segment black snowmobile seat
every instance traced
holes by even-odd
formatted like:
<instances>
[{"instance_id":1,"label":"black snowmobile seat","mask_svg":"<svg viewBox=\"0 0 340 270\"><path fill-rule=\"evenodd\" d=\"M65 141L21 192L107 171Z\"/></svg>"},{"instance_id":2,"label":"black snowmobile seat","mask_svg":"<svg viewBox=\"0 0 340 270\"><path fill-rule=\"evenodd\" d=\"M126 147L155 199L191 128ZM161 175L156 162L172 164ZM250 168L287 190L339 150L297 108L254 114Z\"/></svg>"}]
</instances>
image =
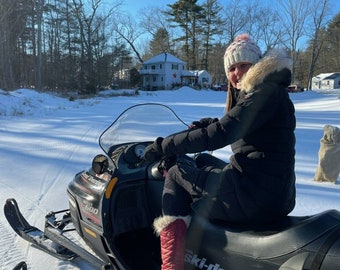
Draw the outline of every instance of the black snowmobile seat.
<instances>
[{"instance_id":1,"label":"black snowmobile seat","mask_svg":"<svg viewBox=\"0 0 340 270\"><path fill-rule=\"evenodd\" d=\"M194 216L189 229L189 233L194 233L200 231L199 233L204 238L200 239L202 243L214 243L215 248L217 245L219 249L228 250L228 252L238 253L255 258L263 259L281 256L293 252L306 246L331 231L340 224L340 213L335 210L329 210L315 215L299 217L289 216L278 222L273 224L252 226L248 225L243 226L237 225L229 225L225 223L215 221L209 221L198 215Z\"/></svg>"}]
</instances>

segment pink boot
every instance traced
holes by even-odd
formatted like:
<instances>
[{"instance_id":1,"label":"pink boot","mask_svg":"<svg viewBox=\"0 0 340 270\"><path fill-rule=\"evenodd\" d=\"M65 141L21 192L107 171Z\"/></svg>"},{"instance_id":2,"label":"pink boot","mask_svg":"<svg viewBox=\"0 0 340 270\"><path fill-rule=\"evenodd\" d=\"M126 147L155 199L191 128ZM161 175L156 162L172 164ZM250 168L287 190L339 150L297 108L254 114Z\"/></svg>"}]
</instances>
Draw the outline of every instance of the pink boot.
<instances>
[{"instance_id":1,"label":"pink boot","mask_svg":"<svg viewBox=\"0 0 340 270\"><path fill-rule=\"evenodd\" d=\"M184 270L184 255L185 243L186 231L188 226L190 222L190 216L163 216L158 218L154 222L154 227L156 234L160 236L162 265L162 270Z\"/></svg>"}]
</instances>

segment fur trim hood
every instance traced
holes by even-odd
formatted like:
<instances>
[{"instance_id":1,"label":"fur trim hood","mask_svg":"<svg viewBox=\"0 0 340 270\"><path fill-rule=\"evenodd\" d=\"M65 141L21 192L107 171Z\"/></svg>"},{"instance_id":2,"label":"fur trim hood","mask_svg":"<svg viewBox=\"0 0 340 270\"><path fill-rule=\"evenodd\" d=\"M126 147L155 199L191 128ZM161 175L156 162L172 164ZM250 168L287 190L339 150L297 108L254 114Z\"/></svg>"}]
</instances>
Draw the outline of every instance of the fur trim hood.
<instances>
[{"instance_id":1,"label":"fur trim hood","mask_svg":"<svg viewBox=\"0 0 340 270\"><path fill-rule=\"evenodd\" d=\"M293 63L291 58L287 54L285 50L281 49L271 49L261 60L251 67L242 79L242 91L248 92L252 90L257 85L263 82L266 77L271 73L280 71L286 68L292 71L292 65Z\"/></svg>"}]
</instances>

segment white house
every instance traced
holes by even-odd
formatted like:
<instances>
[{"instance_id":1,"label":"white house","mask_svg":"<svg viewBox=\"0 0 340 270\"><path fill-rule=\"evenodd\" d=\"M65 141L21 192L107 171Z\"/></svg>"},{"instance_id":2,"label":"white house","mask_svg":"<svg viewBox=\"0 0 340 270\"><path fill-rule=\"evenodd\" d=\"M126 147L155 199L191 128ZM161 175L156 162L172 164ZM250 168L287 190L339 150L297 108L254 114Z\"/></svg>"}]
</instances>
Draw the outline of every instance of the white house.
<instances>
[{"instance_id":1,"label":"white house","mask_svg":"<svg viewBox=\"0 0 340 270\"><path fill-rule=\"evenodd\" d=\"M335 72L333 73L322 73L312 78L312 89L322 90L333 89L339 89L340 87L340 72Z\"/></svg>"},{"instance_id":2,"label":"white house","mask_svg":"<svg viewBox=\"0 0 340 270\"><path fill-rule=\"evenodd\" d=\"M177 86L186 85L192 85L197 84L203 87L211 85L211 77L207 71L188 71L186 68L186 63L169 53L162 53L155 56L144 62L143 61L142 67L139 71L143 78L143 89L148 90L171 89Z\"/></svg>"},{"instance_id":3,"label":"white house","mask_svg":"<svg viewBox=\"0 0 340 270\"><path fill-rule=\"evenodd\" d=\"M197 85L203 88L206 88L210 86L211 84L211 75L205 70L201 70L191 71L187 70L182 72L182 81L183 85Z\"/></svg>"},{"instance_id":4,"label":"white house","mask_svg":"<svg viewBox=\"0 0 340 270\"><path fill-rule=\"evenodd\" d=\"M186 68L186 63L171 54L167 53L162 53L155 56L144 62L143 61L142 67L139 71L143 78L143 89L149 90L166 89L170 89L177 85L181 85L181 77L182 73Z\"/></svg>"}]
</instances>

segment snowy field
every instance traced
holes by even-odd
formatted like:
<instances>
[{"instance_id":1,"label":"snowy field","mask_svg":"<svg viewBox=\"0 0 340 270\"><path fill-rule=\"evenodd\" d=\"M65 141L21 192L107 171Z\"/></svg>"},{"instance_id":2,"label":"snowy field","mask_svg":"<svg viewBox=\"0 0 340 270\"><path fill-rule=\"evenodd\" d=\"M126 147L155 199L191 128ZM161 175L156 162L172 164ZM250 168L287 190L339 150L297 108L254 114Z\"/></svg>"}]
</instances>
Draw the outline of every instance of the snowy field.
<instances>
[{"instance_id":1,"label":"snowy field","mask_svg":"<svg viewBox=\"0 0 340 270\"><path fill-rule=\"evenodd\" d=\"M50 211L68 208L66 189L74 174L89 167L94 156L102 152L97 143L100 133L125 109L138 103L155 102L170 106L186 123L205 117L221 117L224 111L226 93L207 90L196 91L185 87L175 91L140 92L135 96L112 96L112 91L104 92L94 98L71 101L58 97L29 90L21 89L8 94L0 89L0 202L4 205L6 198L15 197L25 217L32 225L43 229L45 214ZM340 179L335 183L321 183L313 181L318 162L318 153L324 125L328 124L340 127L340 90L321 92L312 91L290 94L296 108L297 128L296 161L297 191L296 206L291 215L309 215L329 209L340 209ZM29 269L39 270L52 269L78 269L93 270L91 266L79 259L69 262L62 261L45 254L33 247L17 236L8 224L2 211L0 215L0 269L12 269L19 261L26 261ZM227 161L230 154L230 147L216 151L214 154Z\"/></svg>"}]
</instances>

